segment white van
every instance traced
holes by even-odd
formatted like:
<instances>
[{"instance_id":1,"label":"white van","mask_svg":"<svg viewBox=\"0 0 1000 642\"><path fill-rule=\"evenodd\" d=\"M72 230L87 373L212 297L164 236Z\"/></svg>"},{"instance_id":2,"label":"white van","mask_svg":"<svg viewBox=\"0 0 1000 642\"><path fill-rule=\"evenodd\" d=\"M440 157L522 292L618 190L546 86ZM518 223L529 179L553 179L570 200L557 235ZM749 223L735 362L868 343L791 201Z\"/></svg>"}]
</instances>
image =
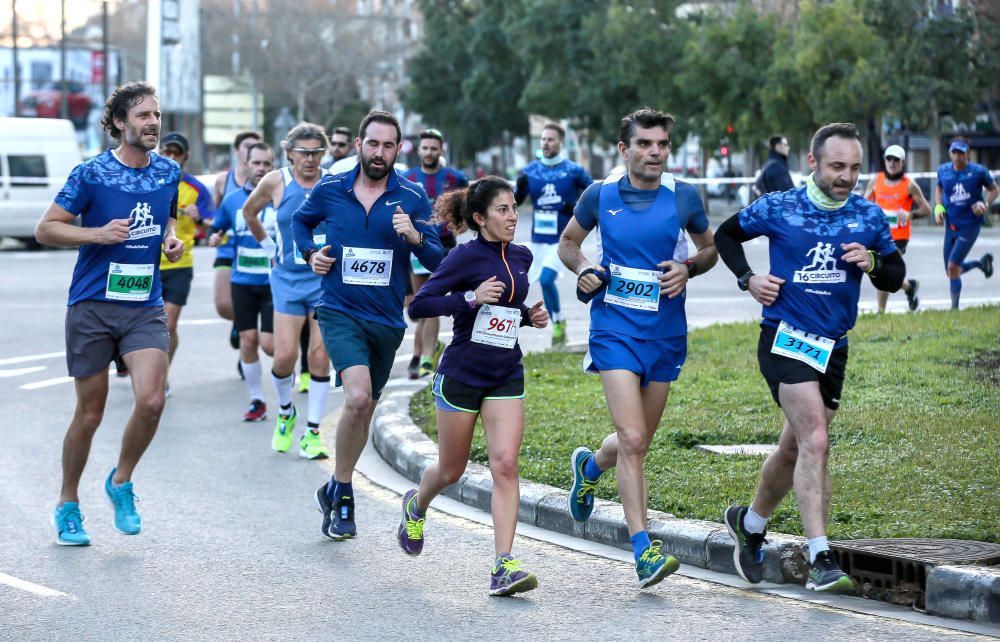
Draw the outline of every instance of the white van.
<instances>
[{"instance_id":1,"label":"white van","mask_svg":"<svg viewBox=\"0 0 1000 642\"><path fill-rule=\"evenodd\" d=\"M0 118L0 236L14 237L35 246L34 231L37 222L53 201L71 171L82 159L73 125L69 120L37 118Z\"/></svg>"}]
</instances>

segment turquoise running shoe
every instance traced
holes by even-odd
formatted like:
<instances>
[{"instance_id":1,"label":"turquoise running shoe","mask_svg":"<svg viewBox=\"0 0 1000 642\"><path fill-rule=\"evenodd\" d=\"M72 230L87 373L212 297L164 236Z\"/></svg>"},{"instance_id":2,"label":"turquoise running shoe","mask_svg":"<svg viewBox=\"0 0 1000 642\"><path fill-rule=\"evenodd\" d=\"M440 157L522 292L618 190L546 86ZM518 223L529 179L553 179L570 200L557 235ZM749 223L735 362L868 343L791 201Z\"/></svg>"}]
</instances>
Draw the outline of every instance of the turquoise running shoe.
<instances>
[{"instance_id":1,"label":"turquoise running shoe","mask_svg":"<svg viewBox=\"0 0 1000 642\"><path fill-rule=\"evenodd\" d=\"M90 537L83 526L84 519L80 510L78 502L64 502L60 505L57 505L54 511L52 522L57 534L57 544L68 546L90 546Z\"/></svg>"},{"instance_id":2,"label":"turquoise running shoe","mask_svg":"<svg viewBox=\"0 0 1000 642\"><path fill-rule=\"evenodd\" d=\"M680 564L676 558L669 554L665 556L660 552L664 542L660 540L652 540L649 547L645 549L635 564L635 569L638 576L640 588L645 588L655 585L674 572L679 568Z\"/></svg>"},{"instance_id":3,"label":"turquoise running shoe","mask_svg":"<svg viewBox=\"0 0 1000 642\"><path fill-rule=\"evenodd\" d=\"M116 488L111 481L117 468L112 468L105 482L105 497L110 506L114 508L114 528L119 532L126 535L138 535L142 529L141 518L135 507L135 503L138 499L133 492L133 485L131 481L123 483Z\"/></svg>"},{"instance_id":4,"label":"turquoise running shoe","mask_svg":"<svg viewBox=\"0 0 1000 642\"><path fill-rule=\"evenodd\" d=\"M599 481L589 481L584 474L584 468L588 459L593 456L592 451L582 446L573 451L571 458L571 468L573 476L573 482L571 487L568 501L571 515L575 521L584 522L590 518L594 504L594 491Z\"/></svg>"}]
</instances>

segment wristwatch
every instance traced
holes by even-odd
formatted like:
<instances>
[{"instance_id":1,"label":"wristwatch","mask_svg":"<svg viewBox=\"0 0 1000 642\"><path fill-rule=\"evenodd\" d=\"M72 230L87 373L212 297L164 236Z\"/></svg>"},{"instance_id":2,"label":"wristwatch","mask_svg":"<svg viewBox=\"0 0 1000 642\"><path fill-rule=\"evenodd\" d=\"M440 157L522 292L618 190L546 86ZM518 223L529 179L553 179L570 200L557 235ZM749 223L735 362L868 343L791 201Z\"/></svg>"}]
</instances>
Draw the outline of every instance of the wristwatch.
<instances>
[{"instance_id":1,"label":"wristwatch","mask_svg":"<svg viewBox=\"0 0 1000 642\"><path fill-rule=\"evenodd\" d=\"M748 271L738 278L737 283L739 288L743 291L747 291L749 288L749 281L755 274L752 270L748 270Z\"/></svg>"},{"instance_id":2,"label":"wristwatch","mask_svg":"<svg viewBox=\"0 0 1000 642\"><path fill-rule=\"evenodd\" d=\"M694 259L689 258L684 261L684 263L687 267L688 277L690 279L695 277L698 273L698 266Z\"/></svg>"},{"instance_id":3,"label":"wristwatch","mask_svg":"<svg viewBox=\"0 0 1000 642\"><path fill-rule=\"evenodd\" d=\"M313 249L302 250L301 252L302 258L308 266L311 256L319 250Z\"/></svg>"},{"instance_id":4,"label":"wristwatch","mask_svg":"<svg viewBox=\"0 0 1000 642\"><path fill-rule=\"evenodd\" d=\"M475 308L477 304L476 298L476 293L471 290L464 292L464 299L467 304L470 308Z\"/></svg>"}]
</instances>

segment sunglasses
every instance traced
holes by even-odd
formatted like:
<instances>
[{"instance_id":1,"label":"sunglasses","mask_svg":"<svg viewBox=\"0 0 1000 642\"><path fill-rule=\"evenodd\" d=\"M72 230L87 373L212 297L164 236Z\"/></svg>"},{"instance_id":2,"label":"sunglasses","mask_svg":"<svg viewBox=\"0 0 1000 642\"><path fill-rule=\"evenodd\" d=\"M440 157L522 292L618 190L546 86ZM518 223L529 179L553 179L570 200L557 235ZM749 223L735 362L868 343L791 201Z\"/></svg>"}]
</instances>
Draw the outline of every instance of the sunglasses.
<instances>
[{"instance_id":1,"label":"sunglasses","mask_svg":"<svg viewBox=\"0 0 1000 642\"><path fill-rule=\"evenodd\" d=\"M886 156L885 159L886 162L902 162L902 159L895 157L890 156Z\"/></svg>"},{"instance_id":2,"label":"sunglasses","mask_svg":"<svg viewBox=\"0 0 1000 642\"><path fill-rule=\"evenodd\" d=\"M331 146L336 147L348 147L350 143L346 142L339 142L335 141L331 143Z\"/></svg>"},{"instance_id":3,"label":"sunglasses","mask_svg":"<svg viewBox=\"0 0 1000 642\"><path fill-rule=\"evenodd\" d=\"M325 153L326 149L325 147L317 148L301 148L297 147L289 150L289 151L296 152L302 154L306 156L321 156Z\"/></svg>"}]
</instances>

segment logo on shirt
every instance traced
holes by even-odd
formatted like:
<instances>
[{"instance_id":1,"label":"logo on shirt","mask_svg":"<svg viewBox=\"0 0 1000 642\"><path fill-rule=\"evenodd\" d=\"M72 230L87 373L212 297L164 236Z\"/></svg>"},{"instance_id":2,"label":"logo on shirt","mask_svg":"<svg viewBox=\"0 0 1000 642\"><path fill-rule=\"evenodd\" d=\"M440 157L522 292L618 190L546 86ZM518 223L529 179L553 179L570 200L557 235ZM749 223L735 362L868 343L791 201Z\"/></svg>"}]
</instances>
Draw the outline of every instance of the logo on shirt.
<instances>
[{"instance_id":1,"label":"logo on shirt","mask_svg":"<svg viewBox=\"0 0 1000 642\"><path fill-rule=\"evenodd\" d=\"M812 248L806 252L806 257L812 261L810 265L804 265L800 270L795 271L793 281L801 283L838 283L846 281L846 272L837 268L837 259L833 255L834 249L832 244L820 241Z\"/></svg>"},{"instance_id":2,"label":"logo on shirt","mask_svg":"<svg viewBox=\"0 0 1000 642\"><path fill-rule=\"evenodd\" d=\"M542 193L539 197L536 204L538 206L544 206L558 204L562 203L562 198L558 193L554 184L552 183L547 183L543 188Z\"/></svg>"},{"instance_id":3,"label":"logo on shirt","mask_svg":"<svg viewBox=\"0 0 1000 642\"><path fill-rule=\"evenodd\" d=\"M961 182L957 182L953 188L950 198L951 202L957 204L964 203L970 199L970 194L965 189Z\"/></svg>"},{"instance_id":4,"label":"logo on shirt","mask_svg":"<svg viewBox=\"0 0 1000 642\"><path fill-rule=\"evenodd\" d=\"M615 216L618 212L622 211L622 209L612 210L613 209L608 209L607 212L613 216Z\"/></svg>"},{"instance_id":5,"label":"logo on shirt","mask_svg":"<svg viewBox=\"0 0 1000 642\"><path fill-rule=\"evenodd\" d=\"M400 204L401 202L401 200L397 201L395 201L389 202L391 201L386 201L386 206L390 206Z\"/></svg>"},{"instance_id":6,"label":"logo on shirt","mask_svg":"<svg viewBox=\"0 0 1000 642\"><path fill-rule=\"evenodd\" d=\"M134 240L154 236L159 236L161 233L161 226L155 224L153 215L151 213L151 207L148 203L138 202L130 213L131 222L128 240Z\"/></svg>"}]
</instances>

